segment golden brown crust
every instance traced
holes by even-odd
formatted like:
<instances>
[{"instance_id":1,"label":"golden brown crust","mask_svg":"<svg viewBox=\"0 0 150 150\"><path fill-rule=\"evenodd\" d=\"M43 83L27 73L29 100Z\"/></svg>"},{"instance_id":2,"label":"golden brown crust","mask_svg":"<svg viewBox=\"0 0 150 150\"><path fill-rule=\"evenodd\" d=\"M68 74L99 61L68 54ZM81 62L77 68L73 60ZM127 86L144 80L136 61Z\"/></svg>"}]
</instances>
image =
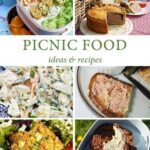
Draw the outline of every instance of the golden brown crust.
<instances>
[{"instance_id":1,"label":"golden brown crust","mask_svg":"<svg viewBox=\"0 0 150 150\"><path fill-rule=\"evenodd\" d=\"M89 85L89 96L92 101L97 108L103 112L103 111L108 109L107 106L103 101L103 100L98 98L97 96L93 95L92 90L94 84L96 80L97 75L99 75L99 73L95 74L91 79Z\"/></svg>"},{"instance_id":2,"label":"golden brown crust","mask_svg":"<svg viewBox=\"0 0 150 150\"><path fill-rule=\"evenodd\" d=\"M98 33L107 33L108 31L108 26L106 20L107 19L101 19L103 20L94 18L88 14L87 15L87 26L92 30Z\"/></svg>"},{"instance_id":3,"label":"golden brown crust","mask_svg":"<svg viewBox=\"0 0 150 150\"><path fill-rule=\"evenodd\" d=\"M105 12L103 11L108 12L113 12L117 13L122 14L124 15L125 13L125 9L121 7L115 5L109 4L103 4L101 5L97 5L91 8L93 8L99 10Z\"/></svg>"},{"instance_id":4,"label":"golden brown crust","mask_svg":"<svg viewBox=\"0 0 150 150\"><path fill-rule=\"evenodd\" d=\"M150 84L150 67L143 67L139 69L138 72L139 76L145 80L146 82Z\"/></svg>"},{"instance_id":5,"label":"golden brown crust","mask_svg":"<svg viewBox=\"0 0 150 150\"><path fill-rule=\"evenodd\" d=\"M92 93L92 90L97 79L96 79L98 75L104 75L108 78L110 78L114 80L119 81L120 83L125 85L127 89L128 93L128 96L127 96L129 100L129 102L130 102L132 91L132 85L130 85L130 84L123 81L121 81L109 75L102 73L96 73L91 79L89 85L89 95L90 99L93 103L102 113L108 117L124 117L126 112L127 110L128 112L128 107L130 106L127 106L127 109L123 112L114 112L113 110L109 109L108 103L107 105L104 100L105 99L102 99Z\"/></svg>"},{"instance_id":6,"label":"golden brown crust","mask_svg":"<svg viewBox=\"0 0 150 150\"><path fill-rule=\"evenodd\" d=\"M87 15L87 26L92 30L99 33L108 33L108 22L107 17L108 13L111 13L118 14L122 15L122 21L117 23L116 21L116 25L123 25L125 22L125 10L123 8L113 5L97 5L88 10ZM114 22L113 24L115 25Z\"/></svg>"},{"instance_id":7,"label":"golden brown crust","mask_svg":"<svg viewBox=\"0 0 150 150\"><path fill-rule=\"evenodd\" d=\"M19 131L15 133L14 133L10 136L11 146L10 150L28 150L32 148L30 147L34 147L34 149L38 149L43 150L47 149L51 150L53 149L62 150L64 149L64 145L50 128L46 126L43 122L36 122L32 128L28 131L24 131L24 132Z\"/></svg>"},{"instance_id":8,"label":"golden brown crust","mask_svg":"<svg viewBox=\"0 0 150 150\"><path fill-rule=\"evenodd\" d=\"M143 73L148 71L150 74L150 67L143 67L141 68L137 71L142 73L143 71Z\"/></svg>"}]
</instances>

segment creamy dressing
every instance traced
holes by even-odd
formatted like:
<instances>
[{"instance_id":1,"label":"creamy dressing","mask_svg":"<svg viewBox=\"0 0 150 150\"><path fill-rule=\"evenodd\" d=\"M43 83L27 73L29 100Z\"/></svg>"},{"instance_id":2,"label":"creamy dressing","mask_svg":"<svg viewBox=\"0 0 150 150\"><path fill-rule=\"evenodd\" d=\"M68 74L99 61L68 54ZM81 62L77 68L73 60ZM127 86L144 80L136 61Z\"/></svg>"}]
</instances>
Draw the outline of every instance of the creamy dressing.
<instances>
[{"instance_id":1,"label":"creamy dressing","mask_svg":"<svg viewBox=\"0 0 150 150\"><path fill-rule=\"evenodd\" d=\"M115 134L112 138L112 140L108 141L110 142L104 143L104 150L123 150L125 145L125 138L123 132L120 128L118 128L115 126L113 126L115 133Z\"/></svg>"}]
</instances>

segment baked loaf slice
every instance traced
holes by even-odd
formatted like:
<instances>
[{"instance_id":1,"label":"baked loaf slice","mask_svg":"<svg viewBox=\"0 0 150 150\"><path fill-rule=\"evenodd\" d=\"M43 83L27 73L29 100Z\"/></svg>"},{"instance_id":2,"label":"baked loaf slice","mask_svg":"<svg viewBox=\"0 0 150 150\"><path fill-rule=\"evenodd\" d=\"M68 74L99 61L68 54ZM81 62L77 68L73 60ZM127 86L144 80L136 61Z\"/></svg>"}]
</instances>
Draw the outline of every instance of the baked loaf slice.
<instances>
[{"instance_id":1,"label":"baked loaf slice","mask_svg":"<svg viewBox=\"0 0 150 150\"><path fill-rule=\"evenodd\" d=\"M96 73L91 79L89 85L89 96L94 105L105 115L108 117L124 117L129 108L129 105L132 93L132 85L129 84L114 78L106 74L100 73Z\"/></svg>"},{"instance_id":2,"label":"baked loaf slice","mask_svg":"<svg viewBox=\"0 0 150 150\"><path fill-rule=\"evenodd\" d=\"M136 150L136 149L133 144L133 137L132 133L128 130L119 126L118 124L104 124L100 126L99 127L96 131L92 138L91 143L91 149L94 150Z\"/></svg>"},{"instance_id":3,"label":"baked loaf slice","mask_svg":"<svg viewBox=\"0 0 150 150\"><path fill-rule=\"evenodd\" d=\"M104 5L97 5L88 10L87 15L87 26L93 31L100 33L108 33L108 25L123 25L125 23L125 19L126 15L124 8L118 7L120 6L110 5L106 5L102 4Z\"/></svg>"},{"instance_id":4,"label":"baked loaf slice","mask_svg":"<svg viewBox=\"0 0 150 150\"><path fill-rule=\"evenodd\" d=\"M138 74L143 80L149 84L150 84L150 67L142 67L144 68L140 68L137 73L138 73Z\"/></svg>"}]
</instances>

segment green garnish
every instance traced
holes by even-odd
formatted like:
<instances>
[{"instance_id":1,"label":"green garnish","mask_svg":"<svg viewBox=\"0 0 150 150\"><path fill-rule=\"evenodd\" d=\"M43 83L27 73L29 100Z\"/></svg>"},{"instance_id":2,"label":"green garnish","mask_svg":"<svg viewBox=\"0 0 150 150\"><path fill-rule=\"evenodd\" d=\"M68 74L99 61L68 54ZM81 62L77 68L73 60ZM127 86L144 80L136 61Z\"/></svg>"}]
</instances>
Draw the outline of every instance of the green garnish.
<instances>
[{"instance_id":1,"label":"green garnish","mask_svg":"<svg viewBox=\"0 0 150 150\"><path fill-rule=\"evenodd\" d=\"M5 142L5 138L11 134L16 130L16 126L12 125L11 126L3 127L0 128L0 146L3 146Z\"/></svg>"},{"instance_id":2,"label":"green garnish","mask_svg":"<svg viewBox=\"0 0 150 150\"><path fill-rule=\"evenodd\" d=\"M34 78L35 74L35 70L32 68L31 67L30 73L30 77L33 78Z\"/></svg>"},{"instance_id":3,"label":"green garnish","mask_svg":"<svg viewBox=\"0 0 150 150\"><path fill-rule=\"evenodd\" d=\"M56 135L60 137L61 141L64 141L62 142L66 145L71 141L73 137L72 132L73 128L72 124L68 123L67 125L66 122L67 121L61 120L52 120L48 123L50 124L50 128L53 130Z\"/></svg>"},{"instance_id":4,"label":"green garnish","mask_svg":"<svg viewBox=\"0 0 150 150\"><path fill-rule=\"evenodd\" d=\"M62 7L61 11L60 12L57 16L52 19L48 19L48 20L42 22L42 26L49 29L58 29L63 27L69 23L73 18L73 11L72 13L73 9L73 5L72 0L66 0L63 6Z\"/></svg>"}]
</instances>

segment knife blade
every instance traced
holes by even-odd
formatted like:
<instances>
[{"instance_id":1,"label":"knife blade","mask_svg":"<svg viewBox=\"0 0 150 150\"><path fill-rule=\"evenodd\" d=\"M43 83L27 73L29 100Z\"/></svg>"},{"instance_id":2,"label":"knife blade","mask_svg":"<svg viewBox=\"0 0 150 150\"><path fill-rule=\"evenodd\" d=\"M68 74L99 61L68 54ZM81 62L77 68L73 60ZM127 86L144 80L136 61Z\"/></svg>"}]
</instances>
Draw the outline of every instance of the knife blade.
<instances>
[{"instance_id":1,"label":"knife blade","mask_svg":"<svg viewBox=\"0 0 150 150\"><path fill-rule=\"evenodd\" d=\"M140 83L129 75L128 75L124 73L124 76L134 84L149 100L150 98L150 91L147 89Z\"/></svg>"}]
</instances>

